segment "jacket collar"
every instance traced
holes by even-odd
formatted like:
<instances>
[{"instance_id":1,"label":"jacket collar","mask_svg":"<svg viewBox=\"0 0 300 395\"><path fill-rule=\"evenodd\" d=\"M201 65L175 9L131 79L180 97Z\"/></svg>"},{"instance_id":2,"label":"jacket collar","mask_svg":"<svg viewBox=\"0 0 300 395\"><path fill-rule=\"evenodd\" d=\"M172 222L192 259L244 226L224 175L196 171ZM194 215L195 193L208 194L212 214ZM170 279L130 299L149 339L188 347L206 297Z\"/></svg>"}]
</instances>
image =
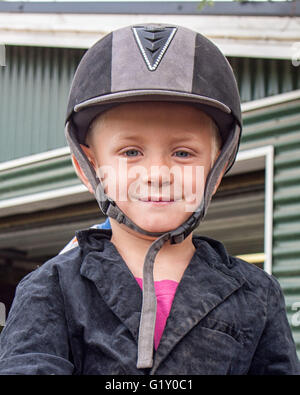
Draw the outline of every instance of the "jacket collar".
<instances>
[{"instance_id":1,"label":"jacket collar","mask_svg":"<svg viewBox=\"0 0 300 395\"><path fill-rule=\"evenodd\" d=\"M209 313L243 285L246 280L238 271L232 269L230 257L221 243L209 238L194 236L193 240L196 250L178 286L167 323L158 348L154 356L154 362L151 373L155 372L160 364L178 342L199 322ZM90 230L80 231L76 233L79 245L82 251L81 275L92 281L96 286L99 293L110 308L129 330L137 343L142 299L142 292L137 282L115 247L110 241L111 235L111 230L88 229Z\"/></svg>"},{"instance_id":2,"label":"jacket collar","mask_svg":"<svg viewBox=\"0 0 300 395\"><path fill-rule=\"evenodd\" d=\"M137 282L119 253L115 247L110 241L111 235L111 230L97 229L90 229L76 232L79 246L82 251L82 262L80 272L82 276L87 278L94 283L99 293L108 306L130 331L137 342L138 335L140 315L142 304L142 292Z\"/></svg>"},{"instance_id":3,"label":"jacket collar","mask_svg":"<svg viewBox=\"0 0 300 395\"><path fill-rule=\"evenodd\" d=\"M150 374L152 374L156 371L160 364L178 342L196 325L210 312L219 305L242 286L246 280L241 274L231 269L231 261L225 249L221 243L208 238L199 237L192 237L196 251L183 276L178 286L173 302L170 315L167 321L166 326L156 353L153 367Z\"/></svg>"}]
</instances>

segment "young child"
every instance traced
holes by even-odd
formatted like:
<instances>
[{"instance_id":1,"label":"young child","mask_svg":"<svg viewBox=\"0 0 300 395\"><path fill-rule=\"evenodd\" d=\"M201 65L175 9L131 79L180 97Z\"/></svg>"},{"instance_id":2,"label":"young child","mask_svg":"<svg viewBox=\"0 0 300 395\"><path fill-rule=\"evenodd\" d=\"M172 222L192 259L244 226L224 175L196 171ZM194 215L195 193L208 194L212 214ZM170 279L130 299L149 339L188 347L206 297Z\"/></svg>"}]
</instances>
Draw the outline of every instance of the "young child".
<instances>
[{"instance_id":1,"label":"young child","mask_svg":"<svg viewBox=\"0 0 300 395\"><path fill-rule=\"evenodd\" d=\"M70 93L66 126L66 134L77 174L95 196L103 213L109 217L110 226L95 227L77 232L75 247L64 251L25 277L18 286L14 302L0 340L0 374L139 374L299 374L299 364L290 328L287 320L283 295L276 279L254 266L229 255L221 243L210 238L193 235L193 231L202 220L223 176L233 165L239 144L242 123L238 91L232 71L226 59L212 43L201 35L183 27L164 25L145 25L122 28L106 36L87 51L76 72Z\"/></svg>"}]
</instances>

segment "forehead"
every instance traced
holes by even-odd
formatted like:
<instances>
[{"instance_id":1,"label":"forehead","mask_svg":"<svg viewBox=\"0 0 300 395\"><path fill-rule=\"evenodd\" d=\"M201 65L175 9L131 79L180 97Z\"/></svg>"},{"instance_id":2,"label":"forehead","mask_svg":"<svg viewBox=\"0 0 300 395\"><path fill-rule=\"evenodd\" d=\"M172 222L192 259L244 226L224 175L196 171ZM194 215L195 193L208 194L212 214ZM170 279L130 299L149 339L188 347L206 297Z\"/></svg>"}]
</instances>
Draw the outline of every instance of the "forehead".
<instances>
[{"instance_id":1,"label":"forehead","mask_svg":"<svg viewBox=\"0 0 300 395\"><path fill-rule=\"evenodd\" d=\"M91 130L107 137L114 136L117 138L123 138L134 139L145 136L150 137L162 133L165 137L180 138L184 137L189 138L211 131L212 122L211 118L202 111L194 106L180 103L160 102L136 102L118 105L102 114L92 123Z\"/></svg>"}]
</instances>

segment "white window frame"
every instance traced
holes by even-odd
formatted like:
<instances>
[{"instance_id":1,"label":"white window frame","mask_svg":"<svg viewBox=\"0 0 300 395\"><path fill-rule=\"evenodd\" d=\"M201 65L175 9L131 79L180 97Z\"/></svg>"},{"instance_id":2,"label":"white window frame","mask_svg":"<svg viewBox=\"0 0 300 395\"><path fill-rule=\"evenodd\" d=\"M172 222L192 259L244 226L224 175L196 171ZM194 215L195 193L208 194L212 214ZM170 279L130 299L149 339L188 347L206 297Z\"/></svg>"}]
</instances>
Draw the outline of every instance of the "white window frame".
<instances>
[{"instance_id":1,"label":"white window frame","mask_svg":"<svg viewBox=\"0 0 300 395\"><path fill-rule=\"evenodd\" d=\"M264 221L264 254L265 256L263 268L268 274L272 274L272 260L273 238L273 190L274 168L274 149L273 145L268 145L246 150L243 150L238 152L235 164L229 174L229 175L238 174L255 170L264 169L265 171L265 198Z\"/></svg>"}]
</instances>

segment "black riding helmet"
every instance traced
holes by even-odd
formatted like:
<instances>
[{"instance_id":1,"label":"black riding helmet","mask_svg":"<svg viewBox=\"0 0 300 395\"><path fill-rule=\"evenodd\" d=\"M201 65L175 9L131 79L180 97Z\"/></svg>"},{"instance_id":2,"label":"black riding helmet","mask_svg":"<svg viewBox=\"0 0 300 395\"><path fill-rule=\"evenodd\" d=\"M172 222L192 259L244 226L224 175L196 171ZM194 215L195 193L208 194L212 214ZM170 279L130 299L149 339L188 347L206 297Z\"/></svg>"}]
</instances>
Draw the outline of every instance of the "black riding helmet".
<instances>
[{"instance_id":1,"label":"black riding helmet","mask_svg":"<svg viewBox=\"0 0 300 395\"><path fill-rule=\"evenodd\" d=\"M240 140L242 124L239 92L233 72L226 58L213 43L202 35L185 27L157 24L148 24L130 26L114 31L98 41L84 55L76 71L70 91L65 128L66 137L71 150L94 190L95 196L103 213L134 230L157 238L150 247L146 255L143 272L143 303L140 321L137 368L149 368L153 364L153 345L156 311L156 300L154 287L153 268L155 257L162 246L168 240L173 244L182 242L198 225L205 215L219 176L226 164L226 173L231 168L235 160ZM105 194L101 183L80 145L84 144L90 124L99 114L119 104L138 101L163 101L183 103L198 107L213 119L218 127L222 142L221 152L207 177L203 199L196 211L179 227L163 233L152 233L140 228L120 210L114 201Z\"/></svg>"}]
</instances>

